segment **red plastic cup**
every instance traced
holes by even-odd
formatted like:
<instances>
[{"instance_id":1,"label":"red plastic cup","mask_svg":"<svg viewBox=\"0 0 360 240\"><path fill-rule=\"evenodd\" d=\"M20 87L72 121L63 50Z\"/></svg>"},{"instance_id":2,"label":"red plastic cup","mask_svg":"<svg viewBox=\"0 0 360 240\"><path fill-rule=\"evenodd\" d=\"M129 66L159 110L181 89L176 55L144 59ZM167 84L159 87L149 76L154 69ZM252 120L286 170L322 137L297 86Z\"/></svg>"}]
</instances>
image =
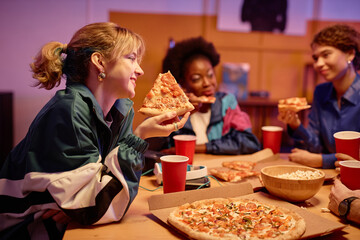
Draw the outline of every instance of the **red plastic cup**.
<instances>
[{"instance_id":1,"label":"red plastic cup","mask_svg":"<svg viewBox=\"0 0 360 240\"><path fill-rule=\"evenodd\" d=\"M174 155L168 155L160 157L162 167L163 191L165 193L177 192L185 190L186 178L187 169L188 157L184 156Z\"/></svg>"},{"instance_id":2,"label":"red plastic cup","mask_svg":"<svg viewBox=\"0 0 360 240\"><path fill-rule=\"evenodd\" d=\"M360 137L360 132L352 131L342 131L334 134L336 150L337 153L343 153L348 155L354 158L355 159L359 160Z\"/></svg>"},{"instance_id":3,"label":"red plastic cup","mask_svg":"<svg viewBox=\"0 0 360 240\"><path fill-rule=\"evenodd\" d=\"M346 160L344 161L340 161L340 178L342 183L347 187L352 190L355 190L360 189L360 183L359 179L360 173L360 161L356 160Z\"/></svg>"},{"instance_id":4,"label":"red plastic cup","mask_svg":"<svg viewBox=\"0 0 360 240\"><path fill-rule=\"evenodd\" d=\"M283 129L282 127L274 126L264 126L260 129L262 130L263 146L264 150L266 148L270 148L273 152L275 154L280 152L281 142Z\"/></svg>"},{"instance_id":5,"label":"red plastic cup","mask_svg":"<svg viewBox=\"0 0 360 240\"><path fill-rule=\"evenodd\" d=\"M189 158L189 160L188 164L192 165L195 151L196 140L196 136L192 135L175 135L173 138L175 142L175 145L176 155L180 155L185 156Z\"/></svg>"}]
</instances>

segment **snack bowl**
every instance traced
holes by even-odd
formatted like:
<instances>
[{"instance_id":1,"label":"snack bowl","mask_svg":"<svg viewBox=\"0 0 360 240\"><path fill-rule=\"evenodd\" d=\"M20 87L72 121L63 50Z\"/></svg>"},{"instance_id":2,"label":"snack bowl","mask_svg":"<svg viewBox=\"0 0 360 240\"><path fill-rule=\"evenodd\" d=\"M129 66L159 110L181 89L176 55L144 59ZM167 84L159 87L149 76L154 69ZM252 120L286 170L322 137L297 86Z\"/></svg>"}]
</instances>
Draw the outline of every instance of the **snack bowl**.
<instances>
[{"instance_id":1,"label":"snack bowl","mask_svg":"<svg viewBox=\"0 0 360 240\"><path fill-rule=\"evenodd\" d=\"M321 170L309 167L304 166L290 165L276 165L265 167L261 169L261 178L264 185L270 194L291 202L301 202L306 200L314 196L320 189L324 182L325 177L325 173Z\"/></svg>"}]
</instances>

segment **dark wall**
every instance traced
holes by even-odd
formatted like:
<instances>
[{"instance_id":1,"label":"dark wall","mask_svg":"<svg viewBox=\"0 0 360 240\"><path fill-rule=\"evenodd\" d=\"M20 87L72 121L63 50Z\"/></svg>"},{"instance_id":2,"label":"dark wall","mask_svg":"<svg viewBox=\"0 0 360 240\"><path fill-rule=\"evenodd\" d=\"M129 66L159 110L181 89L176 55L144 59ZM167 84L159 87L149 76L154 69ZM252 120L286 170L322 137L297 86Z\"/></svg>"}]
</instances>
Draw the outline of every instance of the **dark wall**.
<instances>
[{"instance_id":1,"label":"dark wall","mask_svg":"<svg viewBox=\"0 0 360 240\"><path fill-rule=\"evenodd\" d=\"M11 93L0 92L0 165L1 167L3 163L8 153L9 153L13 146L13 94Z\"/></svg>"}]
</instances>

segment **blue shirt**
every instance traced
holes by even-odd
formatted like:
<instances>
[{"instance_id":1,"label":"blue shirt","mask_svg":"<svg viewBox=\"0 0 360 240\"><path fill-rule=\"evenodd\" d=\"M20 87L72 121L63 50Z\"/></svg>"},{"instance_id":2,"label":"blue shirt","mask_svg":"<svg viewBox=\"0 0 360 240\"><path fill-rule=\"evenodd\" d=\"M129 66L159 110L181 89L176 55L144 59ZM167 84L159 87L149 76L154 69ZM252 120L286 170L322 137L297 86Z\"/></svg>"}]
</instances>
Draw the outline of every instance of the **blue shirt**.
<instances>
[{"instance_id":1,"label":"blue shirt","mask_svg":"<svg viewBox=\"0 0 360 240\"><path fill-rule=\"evenodd\" d=\"M335 168L334 164L336 160L335 154L336 152L333 134L339 131L360 131L360 76L357 74L352 84L341 98L341 109L339 109L336 96L336 92L331 82L322 83L317 86L314 92L314 98L311 111L309 114L309 124L306 129L302 124L293 132L288 126L288 131L291 137L295 138L295 142L298 147L316 153L322 153L323 161L323 168Z\"/></svg>"}]
</instances>

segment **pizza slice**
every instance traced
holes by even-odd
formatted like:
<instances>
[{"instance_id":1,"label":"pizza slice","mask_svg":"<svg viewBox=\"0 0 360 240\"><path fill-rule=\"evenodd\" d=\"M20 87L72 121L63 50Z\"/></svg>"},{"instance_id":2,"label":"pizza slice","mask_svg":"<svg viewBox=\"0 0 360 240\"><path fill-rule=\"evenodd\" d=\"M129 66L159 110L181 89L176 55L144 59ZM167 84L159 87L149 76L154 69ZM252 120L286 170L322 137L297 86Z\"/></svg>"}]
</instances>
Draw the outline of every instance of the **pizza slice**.
<instances>
[{"instance_id":1,"label":"pizza slice","mask_svg":"<svg viewBox=\"0 0 360 240\"><path fill-rule=\"evenodd\" d=\"M159 115L166 112L175 111L177 112L177 115L181 116L187 112L191 111L195 108L189 101L189 99L181 88L169 70L167 73L159 74L153 85L152 89L148 93L145 98L139 112L144 114L148 116L154 116Z\"/></svg>"},{"instance_id":2,"label":"pizza slice","mask_svg":"<svg viewBox=\"0 0 360 240\"><path fill-rule=\"evenodd\" d=\"M251 177L254 176L258 176L260 175L258 172L249 170L235 170L227 168L223 168L219 167L220 168L213 168L209 169L210 173L214 176L228 182L233 182L231 183L239 182L245 178Z\"/></svg>"},{"instance_id":3,"label":"pizza slice","mask_svg":"<svg viewBox=\"0 0 360 240\"><path fill-rule=\"evenodd\" d=\"M307 109L311 107L311 105L308 105L306 98L302 97L291 97L293 98L281 99L278 102L278 107L279 111L282 111L291 110L295 112L298 112L302 110Z\"/></svg>"},{"instance_id":4,"label":"pizza slice","mask_svg":"<svg viewBox=\"0 0 360 240\"><path fill-rule=\"evenodd\" d=\"M186 94L189 98L189 101L192 103L209 103L211 104L215 102L216 101L216 97L212 96L204 96L206 95L201 96L197 96L194 94L190 92L191 93L188 93L184 90Z\"/></svg>"},{"instance_id":5,"label":"pizza slice","mask_svg":"<svg viewBox=\"0 0 360 240\"><path fill-rule=\"evenodd\" d=\"M253 170L253 169L256 164L255 162L245 161L227 161L222 163L222 166L225 167L236 170L240 170L249 171Z\"/></svg>"},{"instance_id":6,"label":"pizza slice","mask_svg":"<svg viewBox=\"0 0 360 240\"><path fill-rule=\"evenodd\" d=\"M202 96L198 97L196 96L192 99L190 99L194 102L205 103L214 103L216 100L216 98L212 96Z\"/></svg>"}]
</instances>

